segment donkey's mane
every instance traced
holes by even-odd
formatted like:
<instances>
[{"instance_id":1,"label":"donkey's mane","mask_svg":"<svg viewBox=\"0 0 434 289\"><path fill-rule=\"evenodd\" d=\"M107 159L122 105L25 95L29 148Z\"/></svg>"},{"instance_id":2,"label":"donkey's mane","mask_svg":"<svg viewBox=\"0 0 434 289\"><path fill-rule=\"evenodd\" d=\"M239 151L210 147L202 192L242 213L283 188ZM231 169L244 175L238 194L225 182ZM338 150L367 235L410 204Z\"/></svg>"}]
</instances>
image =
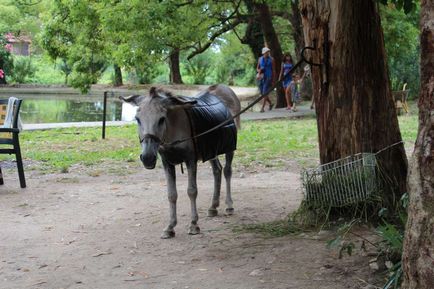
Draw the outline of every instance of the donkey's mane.
<instances>
[{"instance_id":1,"label":"donkey's mane","mask_svg":"<svg viewBox=\"0 0 434 289\"><path fill-rule=\"evenodd\" d=\"M163 94L169 97L179 98L179 96L177 95L175 95L170 91L160 87L151 87L149 94L150 96L155 97L161 94Z\"/></svg>"}]
</instances>

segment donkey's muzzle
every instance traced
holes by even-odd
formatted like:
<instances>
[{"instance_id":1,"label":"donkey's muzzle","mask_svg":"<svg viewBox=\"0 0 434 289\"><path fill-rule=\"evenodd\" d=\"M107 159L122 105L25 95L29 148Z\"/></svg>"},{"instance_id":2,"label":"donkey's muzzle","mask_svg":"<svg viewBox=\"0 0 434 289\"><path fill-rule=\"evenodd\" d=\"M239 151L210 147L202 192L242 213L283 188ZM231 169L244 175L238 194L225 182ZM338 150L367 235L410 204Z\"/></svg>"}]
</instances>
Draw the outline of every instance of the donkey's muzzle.
<instances>
[{"instance_id":1,"label":"donkey's muzzle","mask_svg":"<svg viewBox=\"0 0 434 289\"><path fill-rule=\"evenodd\" d=\"M154 169L156 165L157 157L156 155L148 154L141 154L140 156L140 160L141 160L143 164L146 169Z\"/></svg>"}]
</instances>

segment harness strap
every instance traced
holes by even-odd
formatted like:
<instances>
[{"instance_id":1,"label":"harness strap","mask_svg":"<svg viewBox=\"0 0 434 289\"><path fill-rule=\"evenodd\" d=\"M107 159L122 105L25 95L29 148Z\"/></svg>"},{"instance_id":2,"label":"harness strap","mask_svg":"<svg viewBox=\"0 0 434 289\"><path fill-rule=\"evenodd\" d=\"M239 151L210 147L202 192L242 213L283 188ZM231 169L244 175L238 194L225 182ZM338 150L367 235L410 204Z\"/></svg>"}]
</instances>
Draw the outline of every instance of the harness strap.
<instances>
[{"instance_id":1,"label":"harness strap","mask_svg":"<svg viewBox=\"0 0 434 289\"><path fill-rule=\"evenodd\" d=\"M145 134L142 139L139 137L140 144L141 143L143 143L146 139L150 139L160 143L162 143L161 139L158 137L152 134Z\"/></svg>"},{"instance_id":2,"label":"harness strap","mask_svg":"<svg viewBox=\"0 0 434 289\"><path fill-rule=\"evenodd\" d=\"M196 130L194 124L192 120L191 112L188 108L184 109L184 110L187 116L189 122L191 135L189 139L191 139L193 142L194 152L197 159L198 157L198 150L197 137L195 137L195 134Z\"/></svg>"}]
</instances>

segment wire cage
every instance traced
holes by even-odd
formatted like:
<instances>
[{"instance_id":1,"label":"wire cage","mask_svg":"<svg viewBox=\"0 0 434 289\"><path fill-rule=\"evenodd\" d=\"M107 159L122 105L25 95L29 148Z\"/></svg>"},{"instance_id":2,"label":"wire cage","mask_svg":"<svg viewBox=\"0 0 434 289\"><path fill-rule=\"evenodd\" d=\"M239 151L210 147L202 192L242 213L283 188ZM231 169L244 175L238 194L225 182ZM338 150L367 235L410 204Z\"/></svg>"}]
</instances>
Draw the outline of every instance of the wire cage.
<instances>
[{"instance_id":1,"label":"wire cage","mask_svg":"<svg viewBox=\"0 0 434 289\"><path fill-rule=\"evenodd\" d=\"M304 197L306 203L314 206L325 207L341 207L367 200L372 195L378 190L376 178L377 162L374 153L360 153L325 164L313 169L304 170L301 174Z\"/></svg>"}]
</instances>

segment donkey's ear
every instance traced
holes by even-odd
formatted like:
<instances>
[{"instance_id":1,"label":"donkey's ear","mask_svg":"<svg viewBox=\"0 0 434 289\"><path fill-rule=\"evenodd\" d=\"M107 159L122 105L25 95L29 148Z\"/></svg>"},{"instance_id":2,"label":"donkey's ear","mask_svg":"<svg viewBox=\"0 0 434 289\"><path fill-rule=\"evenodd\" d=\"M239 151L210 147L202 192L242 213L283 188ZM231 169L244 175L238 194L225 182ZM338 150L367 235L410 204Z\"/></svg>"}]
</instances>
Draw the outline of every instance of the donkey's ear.
<instances>
[{"instance_id":1,"label":"donkey's ear","mask_svg":"<svg viewBox=\"0 0 434 289\"><path fill-rule=\"evenodd\" d=\"M158 96L158 90L160 90L156 87L151 87L149 93L149 95L153 98Z\"/></svg>"},{"instance_id":2,"label":"donkey's ear","mask_svg":"<svg viewBox=\"0 0 434 289\"><path fill-rule=\"evenodd\" d=\"M131 95L126 97L122 96L118 97L123 101L127 103L129 103L133 105L139 106L142 101L143 101L145 97L141 95Z\"/></svg>"},{"instance_id":3,"label":"donkey's ear","mask_svg":"<svg viewBox=\"0 0 434 289\"><path fill-rule=\"evenodd\" d=\"M179 96L172 96L169 98L172 105L193 105L197 103L197 100L191 97Z\"/></svg>"},{"instance_id":4,"label":"donkey's ear","mask_svg":"<svg viewBox=\"0 0 434 289\"><path fill-rule=\"evenodd\" d=\"M169 97L163 100L163 105L168 109L183 109L188 108L192 106L197 103L197 101L193 99L184 97L181 97L177 96L178 97L173 96L174 97Z\"/></svg>"}]
</instances>

